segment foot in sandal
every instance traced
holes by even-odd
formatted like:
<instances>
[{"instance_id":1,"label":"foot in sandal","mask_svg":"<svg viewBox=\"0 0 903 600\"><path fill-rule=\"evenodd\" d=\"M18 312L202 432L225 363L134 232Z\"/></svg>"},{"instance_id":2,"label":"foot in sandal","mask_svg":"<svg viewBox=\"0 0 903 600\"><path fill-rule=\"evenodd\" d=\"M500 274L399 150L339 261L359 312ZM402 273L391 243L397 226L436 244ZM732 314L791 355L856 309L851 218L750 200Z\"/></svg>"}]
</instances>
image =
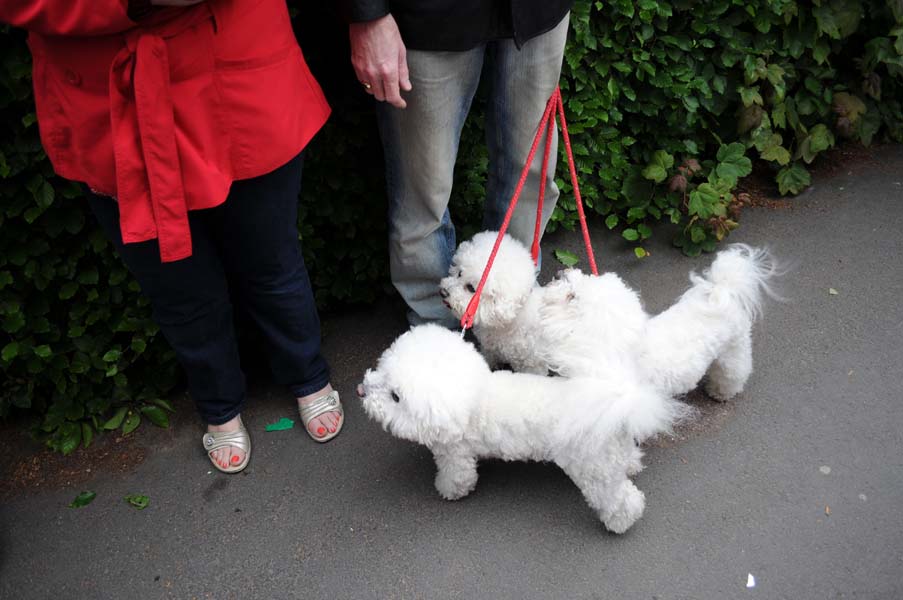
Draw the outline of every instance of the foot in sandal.
<instances>
[{"instance_id":1,"label":"foot in sandal","mask_svg":"<svg viewBox=\"0 0 903 600\"><path fill-rule=\"evenodd\" d=\"M344 411L337 392L332 389L328 383L326 387L314 393L298 399L300 417L309 434L315 441L326 442L338 435L344 422Z\"/></svg>"},{"instance_id":2,"label":"foot in sandal","mask_svg":"<svg viewBox=\"0 0 903 600\"><path fill-rule=\"evenodd\" d=\"M250 437L239 415L227 422L219 425L208 425L207 433L203 437L202 442L214 466L219 470L226 473L235 473L241 471L247 466L250 456Z\"/></svg>"}]
</instances>

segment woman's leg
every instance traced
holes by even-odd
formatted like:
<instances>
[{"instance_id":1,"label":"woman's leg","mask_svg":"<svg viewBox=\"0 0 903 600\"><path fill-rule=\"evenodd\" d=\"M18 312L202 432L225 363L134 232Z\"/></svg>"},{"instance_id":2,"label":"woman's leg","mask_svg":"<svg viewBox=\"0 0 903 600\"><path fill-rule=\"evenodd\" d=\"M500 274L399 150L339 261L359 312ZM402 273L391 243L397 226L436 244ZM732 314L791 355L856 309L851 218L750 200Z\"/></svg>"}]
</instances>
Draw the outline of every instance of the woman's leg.
<instances>
[{"instance_id":1,"label":"woman's leg","mask_svg":"<svg viewBox=\"0 0 903 600\"><path fill-rule=\"evenodd\" d=\"M107 235L151 302L153 318L174 350L187 376L189 391L209 431L231 431L237 429L237 420L245 400L245 380L240 365L226 278L204 214L192 213L189 217L193 244L193 256L176 262L161 263L156 241L124 245L120 234L118 205L114 199L88 194L89 204ZM234 459L231 446L217 451L215 457L225 466L243 461L243 454L236 449Z\"/></svg>"},{"instance_id":2,"label":"woman's leg","mask_svg":"<svg viewBox=\"0 0 903 600\"><path fill-rule=\"evenodd\" d=\"M297 225L297 206L301 183L302 159L300 155L288 163L266 175L233 183L227 202L215 210L216 226L227 270L250 315L264 335L270 348L270 363L275 379L292 391L302 404L316 399L331 391L328 366L320 350L320 325L314 298L300 246ZM339 421L339 412L330 412L311 421L310 432L319 438L335 431Z\"/></svg>"}]
</instances>

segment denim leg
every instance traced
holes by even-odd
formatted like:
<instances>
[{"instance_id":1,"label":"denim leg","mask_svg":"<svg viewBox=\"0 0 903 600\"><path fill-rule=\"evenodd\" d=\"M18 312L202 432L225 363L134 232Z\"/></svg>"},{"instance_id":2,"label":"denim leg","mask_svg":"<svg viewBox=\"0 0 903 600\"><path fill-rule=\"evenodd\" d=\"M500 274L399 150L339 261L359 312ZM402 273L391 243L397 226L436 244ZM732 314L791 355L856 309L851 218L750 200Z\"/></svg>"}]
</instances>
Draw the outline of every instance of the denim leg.
<instances>
[{"instance_id":1,"label":"denim leg","mask_svg":"<svg viewBox=\"0 0 903 600\"><path fill-rule=\"evenodd\" d=\"M265 337L270 353L269 360L275 381L288 387L296 397L306 396L323 388L329 383L329 369L321 351L320 324L313 293L301 251L297 226L297 209L303 163L300 155L287 164L263 176L234 182L226 202L215 210L216 230L221 239L221 251L226 268L236 293L240 294L249 314Z\"/></svg>"},{"instance_id":2,"label":"denim leg","mask_svg":"<svg viewBox=\"0 0 903 600\"><path fill-rule=\"evenodd\" d=\"M114 199L88 194L89 204L119 254L140 285L143 293L150 299L154 319L175 352L187 376L189 391L204 422L215 425L226 423L242 411L245 397L245 379L240 366L227 281L204 215L193 213L189 216L194 252L191 257L173 263L161 263L157 241L124 245L120 234L118 205Z\"/></svg>"},{"instance_id":3,"label":"denim leg","mask_svg":"<svg viewBox=\"0 0 903 600\"><path fill-rule=\"evenodd\" d=\"M456 321L438 296L438 281L446 275L455 249L455 236L448 206L461 131L479 81L485 46L464 52L431 52L408 50L407 58L413 90L405 95L407 107L401 110L380 102L377 107L380 131L384 147L389 205L389 251L392 282L411 310L409 320L414 324L424 321L436 321L452 327Z\"/></svg>"},{"instance_id":4,"label":"denim leg","mask_svg":"<svg viewBox=\"0 0 903 600\"><path fill-rule=\"evenodd\" d=\"M493 41L487 47L486 67L490 85L490 94L486 118L486 134L489 156L489 168L483 227L494 230L500 227L512 195L515 189L548 100L558 84L569 23L569 14L552 30L528 41L519 51L512 40ZM543 135L508 230L511 235L529 247L532 243L536 219L541 168L546 135ZM557 134L553 139L546 183L541 230L542 234L560 195L554 180L557 151Z\"/></svg>"}]
</instances>

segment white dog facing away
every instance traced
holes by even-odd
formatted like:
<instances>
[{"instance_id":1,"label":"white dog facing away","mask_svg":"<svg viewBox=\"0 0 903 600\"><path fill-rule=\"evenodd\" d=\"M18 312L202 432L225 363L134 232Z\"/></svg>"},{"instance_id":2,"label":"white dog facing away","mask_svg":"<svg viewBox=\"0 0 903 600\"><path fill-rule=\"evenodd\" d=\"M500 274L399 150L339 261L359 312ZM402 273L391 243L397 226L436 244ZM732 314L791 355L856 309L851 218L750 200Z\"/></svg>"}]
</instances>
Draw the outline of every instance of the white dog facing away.
<instances>
[{"instance_id":1,"label":"white dog facing away","mask_svg":"<svg viewBox=\"0 0 903 600\"><path fill-rule=\"evenodd\" d=\"M651 384L664 395L681 395L693 390L706 377L706 392L715 399L725 401L740 393L752 372L752 325L760 314L764 294L776 297L769 284L778 273L774 259L767 251L740 244L733 244L717 255L710 268L701 275L690 273L692 285L675 304L660 314L650 318L638 329L633 322L629 327L611 320L611 298L596 292L596 278L577 272L548 284L540 312L542 342L539 346L551 353L547 360L556 363L552 370L564 376L590 376L612 368L611 349L605 346L613 339L620 341L618 349L629 348L640 379Z\"/></svg>"},{"instance_id":2,"label":"white dog facing away","mask_svg":"<svg viewBox=\"0 0 903 600\"><path fill-rule=\"evenodd\" d=\"M553 348L544 348L542 316L540 312L544 304L545 289L537 284L534 262L527 248L510 236L505 235L497 253L493 268L486 282L474 319L473 330L485 358L493 368L507 363L516 372L546 375L560 362ZM597 297L604 300L603 312L596 315L600 322L607 320L613 326L593 333L605 337L597 340L596 349L605 348L608 352L608 362L612 366L621 361L625 369L633 362L623 360L630 355L626 344L629 331L639 332L647 318L637 294L612 272L593 279L591 284ZM457 318L461 318L474 294L497 237L497 232L486 231L461 244L454 255L448 276L440 282L440 294ZM566 271L565 276L580 275L579 271Z\"/></svg>"},{"instance_id":3,"label":"white dog facing away","mask_svg":"<svg viewBox=\"0 0 903 600\"><path fill-rule=\"evenodd\" d=\"M686 406L623 373L611 371L594 378L562 378L492 370L476 349L454 332L432 324L418 326L399 337L381 357L375 370L368 370L358 390L366 413L396 437L420 443L431 449L438 469L434 485L442 497L451 500L462 498L476 488L478 459L551 461L561 467L578 486L607 529L618 534L627 530L643 513L646 498L628 477L641 469L642 454L636 443L667 430L690 411Z\"/></svg>"},{"instance_id":4,"label":"white dog facing away","mask_svg":"<svg viewBox=\"0 0 903 600\"><path fill-rule=\"evenodd\" d=\"M741 391L752 371L751 328L760 311L763 294L774 295L768 284L778 271L769 252L736 243L718 254L712 266L701 277L691 273L692 286L671 308L652 318L644 311L639 295L612 272L595 277L570 268L543 288L536 284L533 261L525 246L505 235L474 319L474 332L491 365L507 361L514 370L541 374L551 371L567 377L598 376L613 371L636 371L640 380L649 382L665 395L686 394L708 374L707 392L718 400L727 400ZM454 257L449 276L441 281L440 292L453 312L460 317L468 305L485 266L497 234L483 231L468 242L462 243Z\"/></svg>"}]
</instances>

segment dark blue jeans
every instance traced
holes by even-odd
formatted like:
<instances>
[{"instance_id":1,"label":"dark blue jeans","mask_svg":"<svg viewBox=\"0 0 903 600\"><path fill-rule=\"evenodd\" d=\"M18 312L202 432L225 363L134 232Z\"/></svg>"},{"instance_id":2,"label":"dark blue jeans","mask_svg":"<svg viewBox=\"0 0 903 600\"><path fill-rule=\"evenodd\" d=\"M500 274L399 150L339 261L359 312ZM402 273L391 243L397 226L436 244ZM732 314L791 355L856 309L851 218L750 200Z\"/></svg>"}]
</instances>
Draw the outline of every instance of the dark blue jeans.
<instances>
[{"instance_id":1,"label":"dark blue jeans","mask_svg":"<svg viewBox=\"0 0 903 600\"><path fill-rule=\"evenodd\" d=\"M325 388L329 380L329 369L320 351L320 324L308 275L302 256L296 223L303 159L300 155L287 164L261 177L234 182L225 203L212 209L193 211L189 215L194 254L185 260L161 264L156 241L124 245L120 234L118 205L112 198L89 194L89 205L152 305L153 316L187 374L189 390L205 423L224 424L241 412L245 398L245 378L241 369L233 321L233 297L244 305L269 345L270 365L277 382L286 385L297 398Z\"/></svg>"}]
</instances>

